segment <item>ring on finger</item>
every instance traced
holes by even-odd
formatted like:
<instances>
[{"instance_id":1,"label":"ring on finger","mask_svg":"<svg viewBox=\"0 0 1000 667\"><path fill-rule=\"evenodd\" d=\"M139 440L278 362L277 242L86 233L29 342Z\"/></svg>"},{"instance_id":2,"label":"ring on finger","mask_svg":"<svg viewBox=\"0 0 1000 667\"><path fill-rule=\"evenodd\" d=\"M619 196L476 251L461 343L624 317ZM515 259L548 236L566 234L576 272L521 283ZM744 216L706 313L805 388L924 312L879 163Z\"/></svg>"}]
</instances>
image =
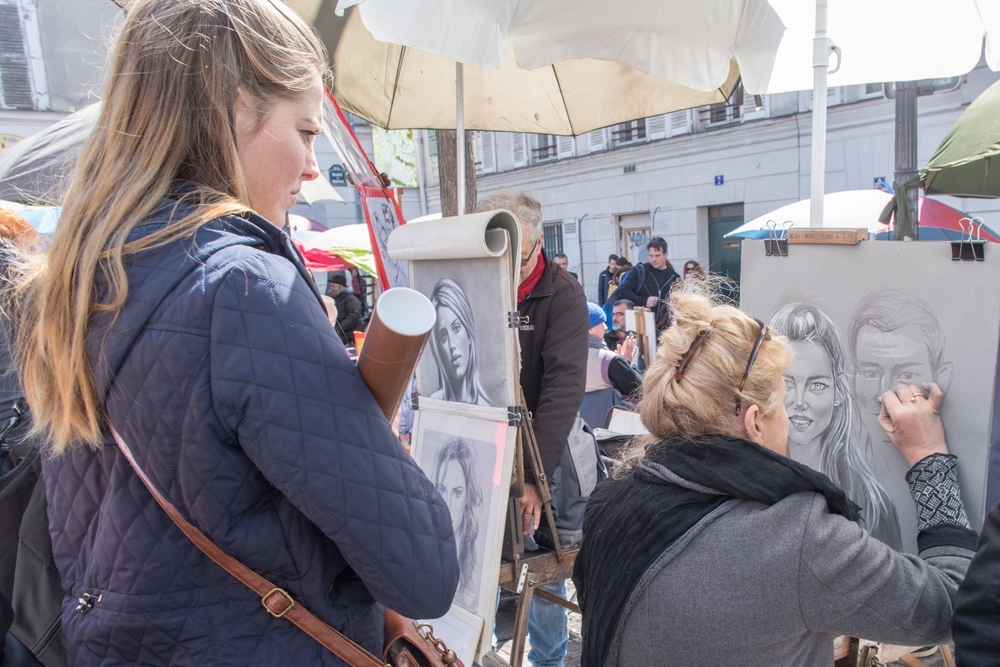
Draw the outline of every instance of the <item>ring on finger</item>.
<instances>
[{"instance_id":1,"label":"ring on finger","mask_svg":"<svg viewBox=\"0 0 1000 667\"><path fill-rule=\"evenodd\" d=\"M917 402L918 398L919 397L923 397L923 395L921 394L913 394L911 397L910 402L915 403Z\"/></svg>"}]
</instances>

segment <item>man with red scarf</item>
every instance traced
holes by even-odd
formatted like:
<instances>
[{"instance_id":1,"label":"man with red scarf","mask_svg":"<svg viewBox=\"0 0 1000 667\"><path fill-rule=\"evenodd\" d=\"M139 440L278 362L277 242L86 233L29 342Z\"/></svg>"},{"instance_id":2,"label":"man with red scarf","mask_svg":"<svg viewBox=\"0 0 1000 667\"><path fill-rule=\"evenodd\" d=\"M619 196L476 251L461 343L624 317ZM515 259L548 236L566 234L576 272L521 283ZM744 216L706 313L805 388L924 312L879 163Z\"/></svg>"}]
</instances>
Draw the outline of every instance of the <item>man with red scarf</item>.
<instances>
[{"instance_id":1,"label":"man with red scarf","mask_svg":"<svg viewBox=\"0 0 1000 667\"><path fill-rule=\"evenodd\" d=\"M540 203L528 194L514 190L500 190L479 201L478 211L504 209L513 213L519 222L521 230L521 254L520 281L517 298L520 318L521 387L532 422L546 478L552 480L584 396L588 353L588 308L582 285L562 268L547 258L542 247L542 215ZM528 659L534 667L559 667L563 665L568 635L565 609L538 599L533 602L529 628L531 651ZM540 497L530 467L526 467L526 486L520 504L526 535L538 527L542 513ZM565 598L565 582L560 582L545 588Z\"/></svg>"}]
</instances>

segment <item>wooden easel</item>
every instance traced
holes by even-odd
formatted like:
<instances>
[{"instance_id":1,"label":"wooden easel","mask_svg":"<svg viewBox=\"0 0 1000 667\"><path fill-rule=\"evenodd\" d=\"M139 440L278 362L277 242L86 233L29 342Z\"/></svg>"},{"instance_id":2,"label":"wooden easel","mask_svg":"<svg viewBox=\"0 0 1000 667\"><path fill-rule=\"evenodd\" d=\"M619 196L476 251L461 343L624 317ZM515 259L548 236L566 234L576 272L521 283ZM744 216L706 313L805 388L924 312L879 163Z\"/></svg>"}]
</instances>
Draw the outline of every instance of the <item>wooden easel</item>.
<instances>
[{"instance_id":1,"label":"wooden easel","mask_svg":"<svg viewBox=\"0 0 1000 667\"><path fill-rule=\"evenodd\" d=\"M638 341L643 362L646 368L651 364L649 352L650 353L647 335L645 314L652 310L641 306L637 306L633 309L635 313L635 331Z\"/></svg>"},{"instance_id":2,"label":"wooden easel","mask_svg":"<svg viewBox=\"0 0 1000 667\"><path fill-rule=\"evenodd\" d=\"M515 452L515 475L512 482L503 550L503 558L497 584L508 591L518 594L511 654L510 667L521 667L532 600L535 596L575 612L581 612L578 605L539 588L543 586L570 578L579 548L562 549L551 506L551 495L528 412L522 403L519 414L510 414L510 423L518 422L517 445ZM544 517L553 539L553 551L531 552L525 556L520 500L524 493L525 479L525 451L534 475L535 484L542 499Z\"/></svg>"}]
</instances>

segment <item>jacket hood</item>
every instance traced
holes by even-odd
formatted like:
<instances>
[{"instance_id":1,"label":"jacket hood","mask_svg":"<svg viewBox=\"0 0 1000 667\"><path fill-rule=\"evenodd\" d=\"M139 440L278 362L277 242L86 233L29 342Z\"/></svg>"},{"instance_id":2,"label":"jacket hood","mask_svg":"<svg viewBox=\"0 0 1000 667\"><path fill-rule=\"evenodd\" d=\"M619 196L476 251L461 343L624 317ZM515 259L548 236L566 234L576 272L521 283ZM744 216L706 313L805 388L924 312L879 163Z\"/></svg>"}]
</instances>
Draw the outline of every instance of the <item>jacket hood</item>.
<instances>
[{"instance_id":1,"label":"jacket hood","mask_svg":"<svg viewBox=\"0 0 1000 667\"><path fill-rule=\"evenodd\" d=\"M281 255L293 263L306 278L321 303L320 294L288 235L257 214L250 212L243 216L231 215L211 220L191 235L176 241L128 256L124 260L128 286L128 299L119 314L103 313L95 317L88 342L88 350L94 373L95 386L101 403L105 403L113 380L148 322L166 298L187 274L203 264L211 255L229 246L244 245L259 248L268 253ZM164 198L149 216L129 234L128 242L132 242L154 233L190 214L194 207L186 202Z\"/></svg>"}]
</instances>

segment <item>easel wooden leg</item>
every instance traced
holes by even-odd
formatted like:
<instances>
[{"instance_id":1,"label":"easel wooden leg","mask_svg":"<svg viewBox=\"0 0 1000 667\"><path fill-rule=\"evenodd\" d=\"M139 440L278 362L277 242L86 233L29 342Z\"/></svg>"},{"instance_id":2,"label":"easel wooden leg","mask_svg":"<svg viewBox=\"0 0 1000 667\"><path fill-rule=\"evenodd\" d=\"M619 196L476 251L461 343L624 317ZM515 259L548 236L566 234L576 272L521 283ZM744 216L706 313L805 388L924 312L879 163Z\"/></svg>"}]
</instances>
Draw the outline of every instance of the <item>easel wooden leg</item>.
<instances>
[{"instance_id":1,"label":"easel wooden leg","mask_svg":"<svg viewBox=\"0 0 1000 667\"><path fill-rule=\"evenodd\" d=\"M521 527L522 522L520 511L520 504L518 498L511 498L509 501L507 523L504 539L502 553L502 557L507 560L516 564L523 558L524 550L524 536Z\"/></svg>"},{"instance_id":2,"label":"easel wooden leg","mask_svg":"<svg viewBox=\"0 0 1000 667\"><path fill-rule=\"evenodd\" d=\"M946 645L940 646L940 650L943 660L946 667L956 667L956 665L950 646Z\"/></svg>"},{"instance_id":3,"label":"easel wooden leg","mask_svg":"<svg viewBox=\"0 0 1000 667\"><path fill-rule=\"evenodd\" d=\"M564 553L559 537L551 504L551 495L538 448L527 410L522 406L523 420L520 424L518 438L524 447L525 463L533 469L536 487L542 500L544 516L552 535L554 552L539 552L535 555L524 553L523 520L521 513L517 484L512 485L503 555L509 561L501 567L499 583L502 587L519 595L515 618L511 650L510 667L522 667L532 603L534 595L570 610L580 612L577 605L545 591L538 587L570 578L578 548L573 548ZM523 475L517 475L523 481Z\"/></svg>"},{"instance_id":4,"label":"easel wooden leg","mask_svg":"<svg viewBox=\"0 0 1000 667\"><path fill-rule=\"evenodd\" d=\"M570 601L549 592L541 588L537 588L534 593L534 595L553 604L564 608L572 612L581 613L580 607L576 604Z\"/></svg>"},{"instance_id":5,"label":"easel wooden leg","mask_svg":"<svg viewBox=\"0 0 1000 667\"><path fill-rule=\"evenodd\" d=\"M561 562L563 558L562 548L551 507L551 495L537 443L526 407L521 406L525 416L521 428L521 434L528 454L527 461L530 465L534 474L535 484L542 501L544 514L553 539L554 549L557 559Z\"/></svg>"},{"instance_id":6,"label":"easel wooden leg","mask_svg":"<svg viewBox=\"0 0 1000 667\"><path fill-rule=\"evenodd\" d=\"M925 663L910 654L906 654L908 655L901 656L900 660L906 664L912 667L926 667Z\"/></svg>"},{"instance_id":7,"label":"easel wooden leg","mask_svg":"<svg viewBox=\"0 0 1000 667\"><path fill-rule=\"evenodd\" d=\"M515 619L514 634L512 642L510 662L511 667L521 667L523 660L526 639L533 595L535 590L536 582L530 579L525 582L518 601L517 612Z\"/></svg>"}]
</instances>

